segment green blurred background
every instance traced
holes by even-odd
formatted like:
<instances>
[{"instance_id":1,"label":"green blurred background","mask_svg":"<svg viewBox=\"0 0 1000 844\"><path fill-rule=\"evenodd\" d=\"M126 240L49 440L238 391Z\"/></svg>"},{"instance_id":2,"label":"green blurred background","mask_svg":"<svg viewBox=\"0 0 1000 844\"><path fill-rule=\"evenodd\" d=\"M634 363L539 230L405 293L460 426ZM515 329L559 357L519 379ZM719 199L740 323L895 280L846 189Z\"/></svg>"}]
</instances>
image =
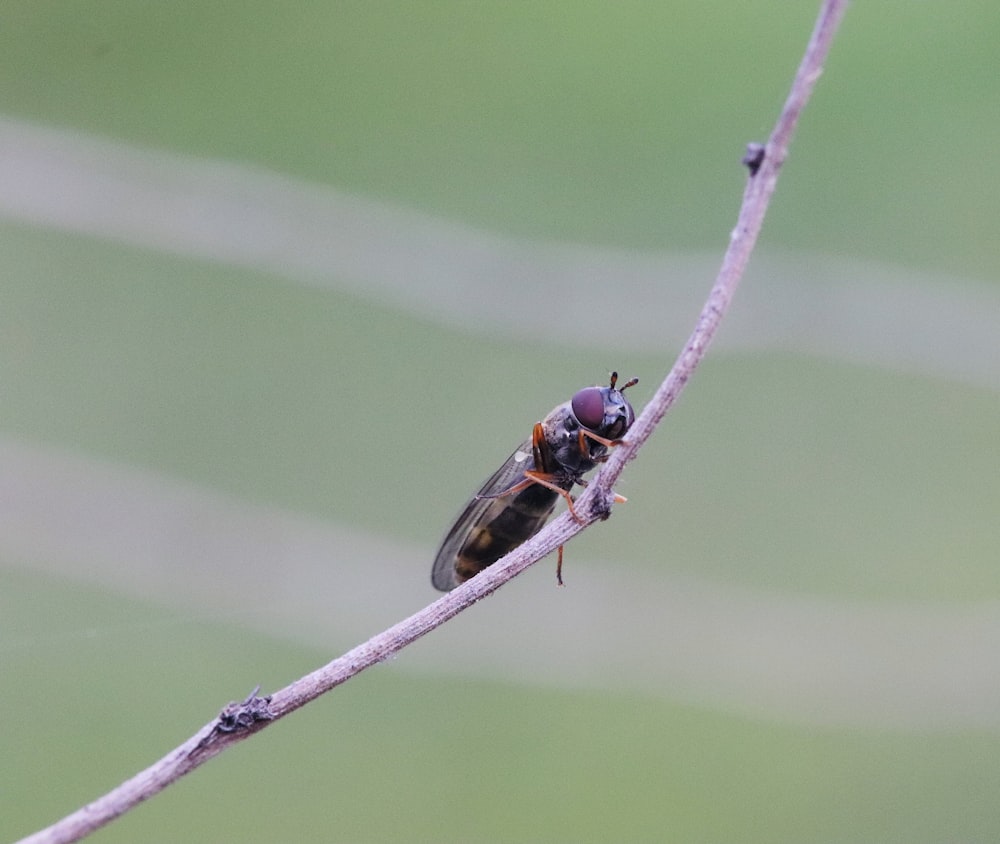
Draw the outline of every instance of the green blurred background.
<instances>
[{"instance_id":1,"label":"green blurred background","mask_svg":"<svg viewBox=\"0 0 1000 844\"><path fill-rule=\"evenodd\" d=\"M58 818L145 767L255 685L277 688L434 599L428 571L439 538L466 498L552 406L614 368L642 380L631 396L640 405L667 371L707 292L739 206L743 144L767 137L810 32L817 3L439 3L7 3L0 38L0 664L7 691L0 748L0 840L14 839ZM794 144L750 274L715 350L620 486L631 502L567 548L566 589L556 590L550 560L402 654L225 756L93 837L99 841L988 841L1000 837L1000 530L1000 293L998 11L992 2L917 3L854 3Z\"/></svg>"}]
</instances>

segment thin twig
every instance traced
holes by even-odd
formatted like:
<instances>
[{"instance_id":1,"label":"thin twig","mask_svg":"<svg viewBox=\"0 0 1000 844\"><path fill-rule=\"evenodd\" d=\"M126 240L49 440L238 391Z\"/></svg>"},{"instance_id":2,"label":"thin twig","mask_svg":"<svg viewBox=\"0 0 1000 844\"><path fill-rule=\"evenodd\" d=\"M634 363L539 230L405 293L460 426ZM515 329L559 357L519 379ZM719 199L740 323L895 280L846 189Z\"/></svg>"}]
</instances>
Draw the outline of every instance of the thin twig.
<instances>
[{"instance_id":1,"label":"thin twig","mask_svg":"<svg viewBox=\"0 0 1000 844\"><path fill-rule=\"evenodd\" d=\"M232 745L248 737L366 669L382 661L494 591L535 562L557 549L592 522L608 517L613 499L612 486L667 412L702 359L730 303L756 241L798 118L811 94L848 0L824 0L815 28L787 100L770 139L764 148L754 147L746 163L751 171L738 220L716 281L694 329L675 365L632 427L625 442L615 451L575 505L584 525L564 513L539 534L472 579L420 611L317 670L269 696L260 697L254 692L245 701L228 705L217 718L156 763L112 791L47 828L24 839L20 844L61 844L77 841L110 822Z\"/></svg>"}]
</instances>

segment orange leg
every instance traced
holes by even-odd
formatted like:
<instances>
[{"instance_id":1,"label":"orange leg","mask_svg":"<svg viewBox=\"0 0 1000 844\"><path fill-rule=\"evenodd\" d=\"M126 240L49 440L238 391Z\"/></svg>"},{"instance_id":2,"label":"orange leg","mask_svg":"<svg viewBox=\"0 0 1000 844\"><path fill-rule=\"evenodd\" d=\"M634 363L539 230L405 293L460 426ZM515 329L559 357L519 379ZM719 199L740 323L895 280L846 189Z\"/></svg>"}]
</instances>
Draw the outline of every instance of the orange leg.
<instances>
[{"instance_id":1,"label":"orange leg","mask_svg":"<svg viewBox=\"0 0 1000 844\"><path fill-rule=\"evenodd\" d=\"M552 490L562 496L566 501L570 512L574 519L581 525L585 523L577 514L574 507L574 502L569 492L550 479L554 476L544 473L538 472L535 470L526 470L524 474L527 480L538 484Z\"/></svg>"},{"instance_id":2,"label":"orange leg","mask_svg":"<svg viewBox=\"0 0 1000 844\"><path fill-rule=\"evenodd\" d=\"M609 448L617 446L622 443L622 439L613 440L602 437L586 429L582 428L578 432L579 440L579 446L582 452L585 448L585 438L589 438Z\"/></svg>"}]
</instances>

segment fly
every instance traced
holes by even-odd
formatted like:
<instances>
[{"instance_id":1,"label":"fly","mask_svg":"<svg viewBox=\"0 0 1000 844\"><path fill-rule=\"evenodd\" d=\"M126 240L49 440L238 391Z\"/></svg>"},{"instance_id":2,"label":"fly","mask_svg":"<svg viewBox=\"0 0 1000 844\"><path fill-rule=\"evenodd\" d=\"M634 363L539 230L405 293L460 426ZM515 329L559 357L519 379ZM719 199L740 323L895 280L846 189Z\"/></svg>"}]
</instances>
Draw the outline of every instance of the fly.
<instances>
[{"instance_id":1,"label":"fly","mask_svg":"<svg viewBox=\"0 0 1000 844\"><path fill-rule=\"evenodd\" d=\"M617 389L618 372L612 372L608 387L595 386L582 389L535 424L531 437L518 448L470 500L447 534L436 556L432 571L432 585L440 591L450 591L484 569L539 532L561 496L567 501L571 513L576 517L570 492L574 485L586 485L583 475L608 458L608 449L618 444L634 422L634 410L622 392L639 381L635 377ZM561 585L562 551L560 547L556 581Z\"/></svg>"}]
</instances>

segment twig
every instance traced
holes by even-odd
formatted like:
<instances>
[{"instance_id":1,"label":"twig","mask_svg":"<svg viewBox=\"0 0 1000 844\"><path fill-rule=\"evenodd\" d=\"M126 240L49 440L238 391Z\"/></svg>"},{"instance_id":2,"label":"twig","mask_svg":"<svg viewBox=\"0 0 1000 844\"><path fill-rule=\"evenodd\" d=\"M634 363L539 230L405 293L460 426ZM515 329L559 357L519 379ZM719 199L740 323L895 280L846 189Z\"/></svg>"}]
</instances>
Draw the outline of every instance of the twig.
<instances>
[{"instance_id":1,"label":"twig","mask_svg":"<svg viewBox=\"0 0 1000 844\"><path fill-rule=\"evenodd\" d=\"M751 254L799 116L811 94L848 0L824 0L817 23L787 100L767 145L751 145L744 163L751 170L739 217L717 278L695 328L676 363L632 427L625 442L615 450L575 506L583 525L564 513L541 532L496 563L437 601L326 665L269 696L259 697L255 691L244 701L228 705L216 719L156 763L112 791L47 828L22 840L21 844L62 844L77 841L110 822L232 745L243 740L371 666L382 661L494 591L535 562L555 550L596 520L608 518L613 500L612 486L662 419L702 359L729 304Z\"/></svg>"}]
</instances>

